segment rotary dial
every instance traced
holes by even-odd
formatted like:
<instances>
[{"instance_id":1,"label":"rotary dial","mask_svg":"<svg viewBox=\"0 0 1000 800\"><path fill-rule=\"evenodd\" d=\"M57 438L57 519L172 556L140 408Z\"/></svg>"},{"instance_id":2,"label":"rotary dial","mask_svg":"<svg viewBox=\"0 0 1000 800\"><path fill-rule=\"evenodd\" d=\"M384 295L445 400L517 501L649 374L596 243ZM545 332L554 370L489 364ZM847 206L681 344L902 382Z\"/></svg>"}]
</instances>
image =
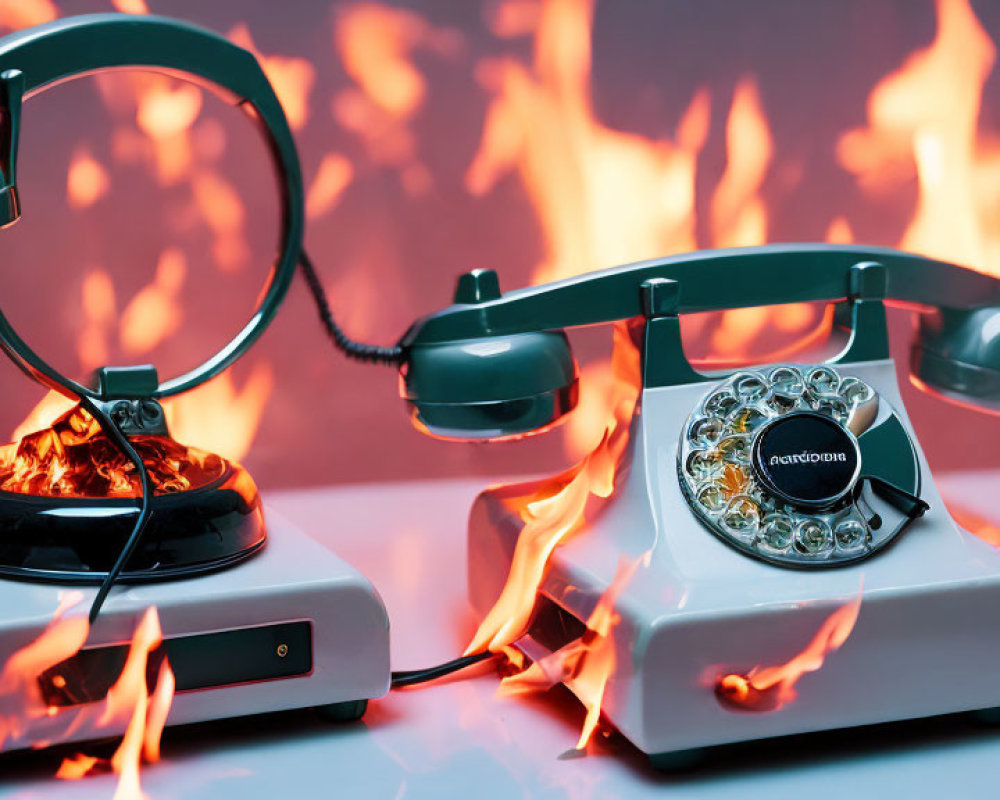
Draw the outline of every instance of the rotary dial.
<instances>
[{"instance_id":1,"label":"rotary dial","mask_svg":"<svg viewBox=\"0 0 1000 800\"><path fill-rule=\"evenodd\" d=\"M913 445L896 415L868 384L856 377L844 376L830 366L778 366L740 371L710 391L686 421L678 451L678 468L682 489L692 509L709 530L744 553L784 566L818 566L840 564L863 559L889 542L911 519L882 500L890 494L865 489L876 484L915 494L919 489L919 470Z\"/></svg>"}]
</instances>

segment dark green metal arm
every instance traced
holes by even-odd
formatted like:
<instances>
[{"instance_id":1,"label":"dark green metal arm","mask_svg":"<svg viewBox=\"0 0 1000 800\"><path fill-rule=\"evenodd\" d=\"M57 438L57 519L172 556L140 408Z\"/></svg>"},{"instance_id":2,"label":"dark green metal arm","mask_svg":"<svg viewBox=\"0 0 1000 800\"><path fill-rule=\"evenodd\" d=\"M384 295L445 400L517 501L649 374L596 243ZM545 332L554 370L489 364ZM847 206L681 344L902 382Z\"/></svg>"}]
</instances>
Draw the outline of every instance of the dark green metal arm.
<instances>
[{"instance_id":1,"label":"dark green metal arm","mask_svg":"<svg viewBox=\"0 0 1000 800\"><path fill-rule=\"evenodd\" d=\"M959 266L887 248L810 244L778 244L758 247L695 252L598 271L544 285L520 289L476 303L457 303L414 324L402 342L405 346L574 327L642 316L641 285L651 278L666 278L677 282L680 288L679 313L686 313L797 302L839 300L849 295L848 278L851 266L860 262L879 262L888 270L888 297L906 303L967 309L1000 305L1000 280Z\"/></svg>"},{"instance_id":2,"label":"dark green metal arm","mask_svg":"<svg viewBox=\"0 0 1000 800\"><path fill-rule=\"evenodd\" d=\"M117 14L98 14L70 17L15 33L0 40L0 213L0 226L16 221L20 214L15 175L17 141L20 131L20 99L72 77L114 68L137 67L168 73L198 83L236 105L241 105L254 119L265 135L278 175L281 197L281 250L258 306L249 320L229 344L202 365L181 376L160 384L153 396L162 397L186 391L219 373L246 351L261 334L278 309L294 275L303 236L304 204L301 173L294 141L278 99L254 55L216 34L180 21L160 17ZM64 393L97 396L97 391L64 377L33 352L0 313L0 345L21 369L46 385Z\"/></svg>"}]
</instances>

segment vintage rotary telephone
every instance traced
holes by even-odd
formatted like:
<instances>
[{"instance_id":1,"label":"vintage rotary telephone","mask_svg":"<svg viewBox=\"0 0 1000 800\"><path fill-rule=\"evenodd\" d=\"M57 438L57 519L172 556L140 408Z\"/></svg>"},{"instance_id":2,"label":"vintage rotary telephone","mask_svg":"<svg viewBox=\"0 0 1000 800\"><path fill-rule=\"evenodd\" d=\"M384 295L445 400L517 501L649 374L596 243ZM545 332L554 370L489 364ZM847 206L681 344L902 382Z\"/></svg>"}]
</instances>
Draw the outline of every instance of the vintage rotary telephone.
<instances>
[{"instance_id":1,"label":"vintage rotary telephone","mask_svg":"<svg viewBox=\"0 0 1000 800\"><path fill-rule=\"evenodd\" d=\"M1000 659L1000 627L991 611L1000 593L1000 551L956 526L941 499L902 402L887 337L886 300L921 311L910 367L917 385L992 412L1000 411L1000 280L961 267L889 249L808 244L697 252L615 268L501 295L495 273L479 270L460 277L453 305L414 324L402 341L401 389L417 428L436 437L493 440L544 430L573 409L578 372L563 328L626 320L628 336L615 338L626 365L638 364L638 402L616 443L613 493L601 488L573 520L553 500L579 472L487 489L473 503L468 529L468 584L472 606L486 620L498 602L543 525L574 528L546 557L530 616L514 646L537 664L560 664L556 656L587 640L590 616L613 596L615 625L610 641L616 665L601 700L601 712L636 746L664 766L683 763L691 750L738 741L1000 706L1000 691L978 665ZM780 363L702 375L693 368L682 348L679 314L817 300L836 304L834 318L849 334L843 352L825 363ZM810 671L800 699L787 705L779 683L757 693L742 707L716 692L723 675L747 675L788 659ZM832 625L861 609L849 641L821 671L823 649L842 642Z\"/></svg>"},{"instance_id":2,"label":"vintage rotary telephone","mask_svg":"<svg viewBox=\"0 0 1000 800\"><path fill-rule=\"evenodd\" d=\"M574 407L577 389L577 368L563 329L632 318L645 319L641 345L643 390L692 384L705 385L705 396L683 426L678 418L678 476L690 506L708 528L742 551L780 565L799 566L840 564L866 557L888 543L910 520L924 512L919 462L905 424L864 380L839 374L846 365L890 359L884 303L887 299L922 310L910 366L917 382L950 398L1000 412L1000 280L957 266L888 249L817 245L780 245L693 253L606 270L501 295L495 272L477 269L460 277L452 306L417 322L403 339L402 391L418 428L438 437L494 440L546 429ZM689 365L681 344L678 314L806 301L841 302L849 315L850 340L843 352L827 365L756 367L725 376L700 374ZM718 485L726 466L738 471L744 490L735 496ZM881 499L889 514L869 508L869 492Z\"/></svg>"}]
</instances>

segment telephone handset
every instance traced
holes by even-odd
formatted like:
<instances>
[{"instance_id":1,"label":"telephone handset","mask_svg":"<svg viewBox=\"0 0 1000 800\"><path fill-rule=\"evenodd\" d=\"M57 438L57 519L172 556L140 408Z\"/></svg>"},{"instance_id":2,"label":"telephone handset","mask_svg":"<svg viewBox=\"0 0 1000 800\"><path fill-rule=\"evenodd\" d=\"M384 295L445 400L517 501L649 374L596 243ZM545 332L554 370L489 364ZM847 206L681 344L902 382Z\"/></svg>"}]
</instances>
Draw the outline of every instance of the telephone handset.
<instances>
[{"instance_id":1,"label":"telephone handset","mask_svg":"<svg viewBox=\"0 0 1000 800\"><path fill-rule=\"evenodd\" d=\"M889 299L922 311L910 367L918 385L941 392L945 397L1000 411L1000 280L965 268L895 250L814 244L784 245L692 253L605 270L550 284L501 294L495 272L477 269L460 277L453 305L416 323L403 339L402 389L417 428L441 437L494 440L545 430L573 408L577 393L577 369L564 328L639 318L644 424L677 439L677 481L685 502L704 527L746 555L785 567L824 567L860 561L882 549L929 508L922 496L921 457L898 404L890 355L884 302ZM839 302L849 314L850 338L843 352L822 365L775 364L707 375L695 371L683 352L679 314L807 301ZM656 390L673 389L671 410L657 413Z\"/></svg>"},{"instance_id":2,"label":"telephone handset","mask_svg":"<svg viewBox=\"0 0 1000 800\"><path fill-rule=\"evenodd\" d=\"M638 317L649 319L647 336L676 326L677 314L810 301L846 301L851 309L853 336L839 363L888 357L883 299L922 309L910 367L918 383L951 398L1000 411L1000 280L966 268L893 249L821 244L781 244L684 254L598 271L554 283L501 293L495 272L480 269L460 276L453 305L414 324L401 342L406 355L401 386L418 428L442 437L494 439L545 429L575 406L577 367L563 329ZM644 382L646 386L706 380L687 364L678 335L669 352L644 353Z\"/></svg>"}]
</instances>

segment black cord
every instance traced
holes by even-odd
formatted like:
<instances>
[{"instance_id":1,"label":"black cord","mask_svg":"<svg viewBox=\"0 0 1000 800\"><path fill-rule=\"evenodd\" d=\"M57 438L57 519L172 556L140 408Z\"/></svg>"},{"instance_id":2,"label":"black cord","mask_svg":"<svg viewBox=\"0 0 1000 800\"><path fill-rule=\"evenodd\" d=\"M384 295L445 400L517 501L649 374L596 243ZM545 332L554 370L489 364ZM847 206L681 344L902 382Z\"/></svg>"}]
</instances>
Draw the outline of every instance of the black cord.
<instances>
[{"instance_id":1,"label":"black cord","mask_svg":"<svg viewBox=\"0 0 1000 800\"><path fill-rule=\"evenodd\" d=\"M81 406L97 420L104 433L135 466L139 476L141 487L141 500L138 518L116 561L105 577L91 606L89 614L89 624L93 626L108 595L137 546L151 514L151 500L153 492L149 475L140 455L114 422L100 406L87 396L80 395Z\"/></svg>"},{"instance_id":2,"label":"black cord","mask_svg":"<svg viewBox=\"0 0 1000 800\"><path fill-rule=\"evenodd\" d=\"M484 661L497 655L489 651L485 651L461 657L437 666L424 669L404 671L395 671L391 673L391 687L395 689L414 685L430 681L453 673Z\"/></svg>"},{"instance_id":3,"label":"black cord","mask_svg":"<svg viewBox=\"0 0 1000 800\"><path fill-rule=\"evenodd\" d=\"M300 252L299 265L314 300L321 323L336 347L348 357L359 361L394 366L400 365L405 359L404 349L399 345L391 346L370 345L353 340L341 329L333 316L325 290L308 253L303 248ZM494 656L492 652L486 651L454 659L430 668L405 671L395 671L391 673L391 688L401 688L426 682L448 675L484 661Z\"/></svg>"},{"instance_id":4,"label":"black cord","mask_svg":"<svg viewBox=\"0 0 1000 800\"><path fill-rule=\"evenodd\" d=\"M363 343L352 340L340 327L334 318L324 289L313 264L304 248L300 252L299 265L315 302L320 320L336 347L350 358L364 362L397 366L405 360L402 346L382 346Z\"/></svg>"}]
</instances>

